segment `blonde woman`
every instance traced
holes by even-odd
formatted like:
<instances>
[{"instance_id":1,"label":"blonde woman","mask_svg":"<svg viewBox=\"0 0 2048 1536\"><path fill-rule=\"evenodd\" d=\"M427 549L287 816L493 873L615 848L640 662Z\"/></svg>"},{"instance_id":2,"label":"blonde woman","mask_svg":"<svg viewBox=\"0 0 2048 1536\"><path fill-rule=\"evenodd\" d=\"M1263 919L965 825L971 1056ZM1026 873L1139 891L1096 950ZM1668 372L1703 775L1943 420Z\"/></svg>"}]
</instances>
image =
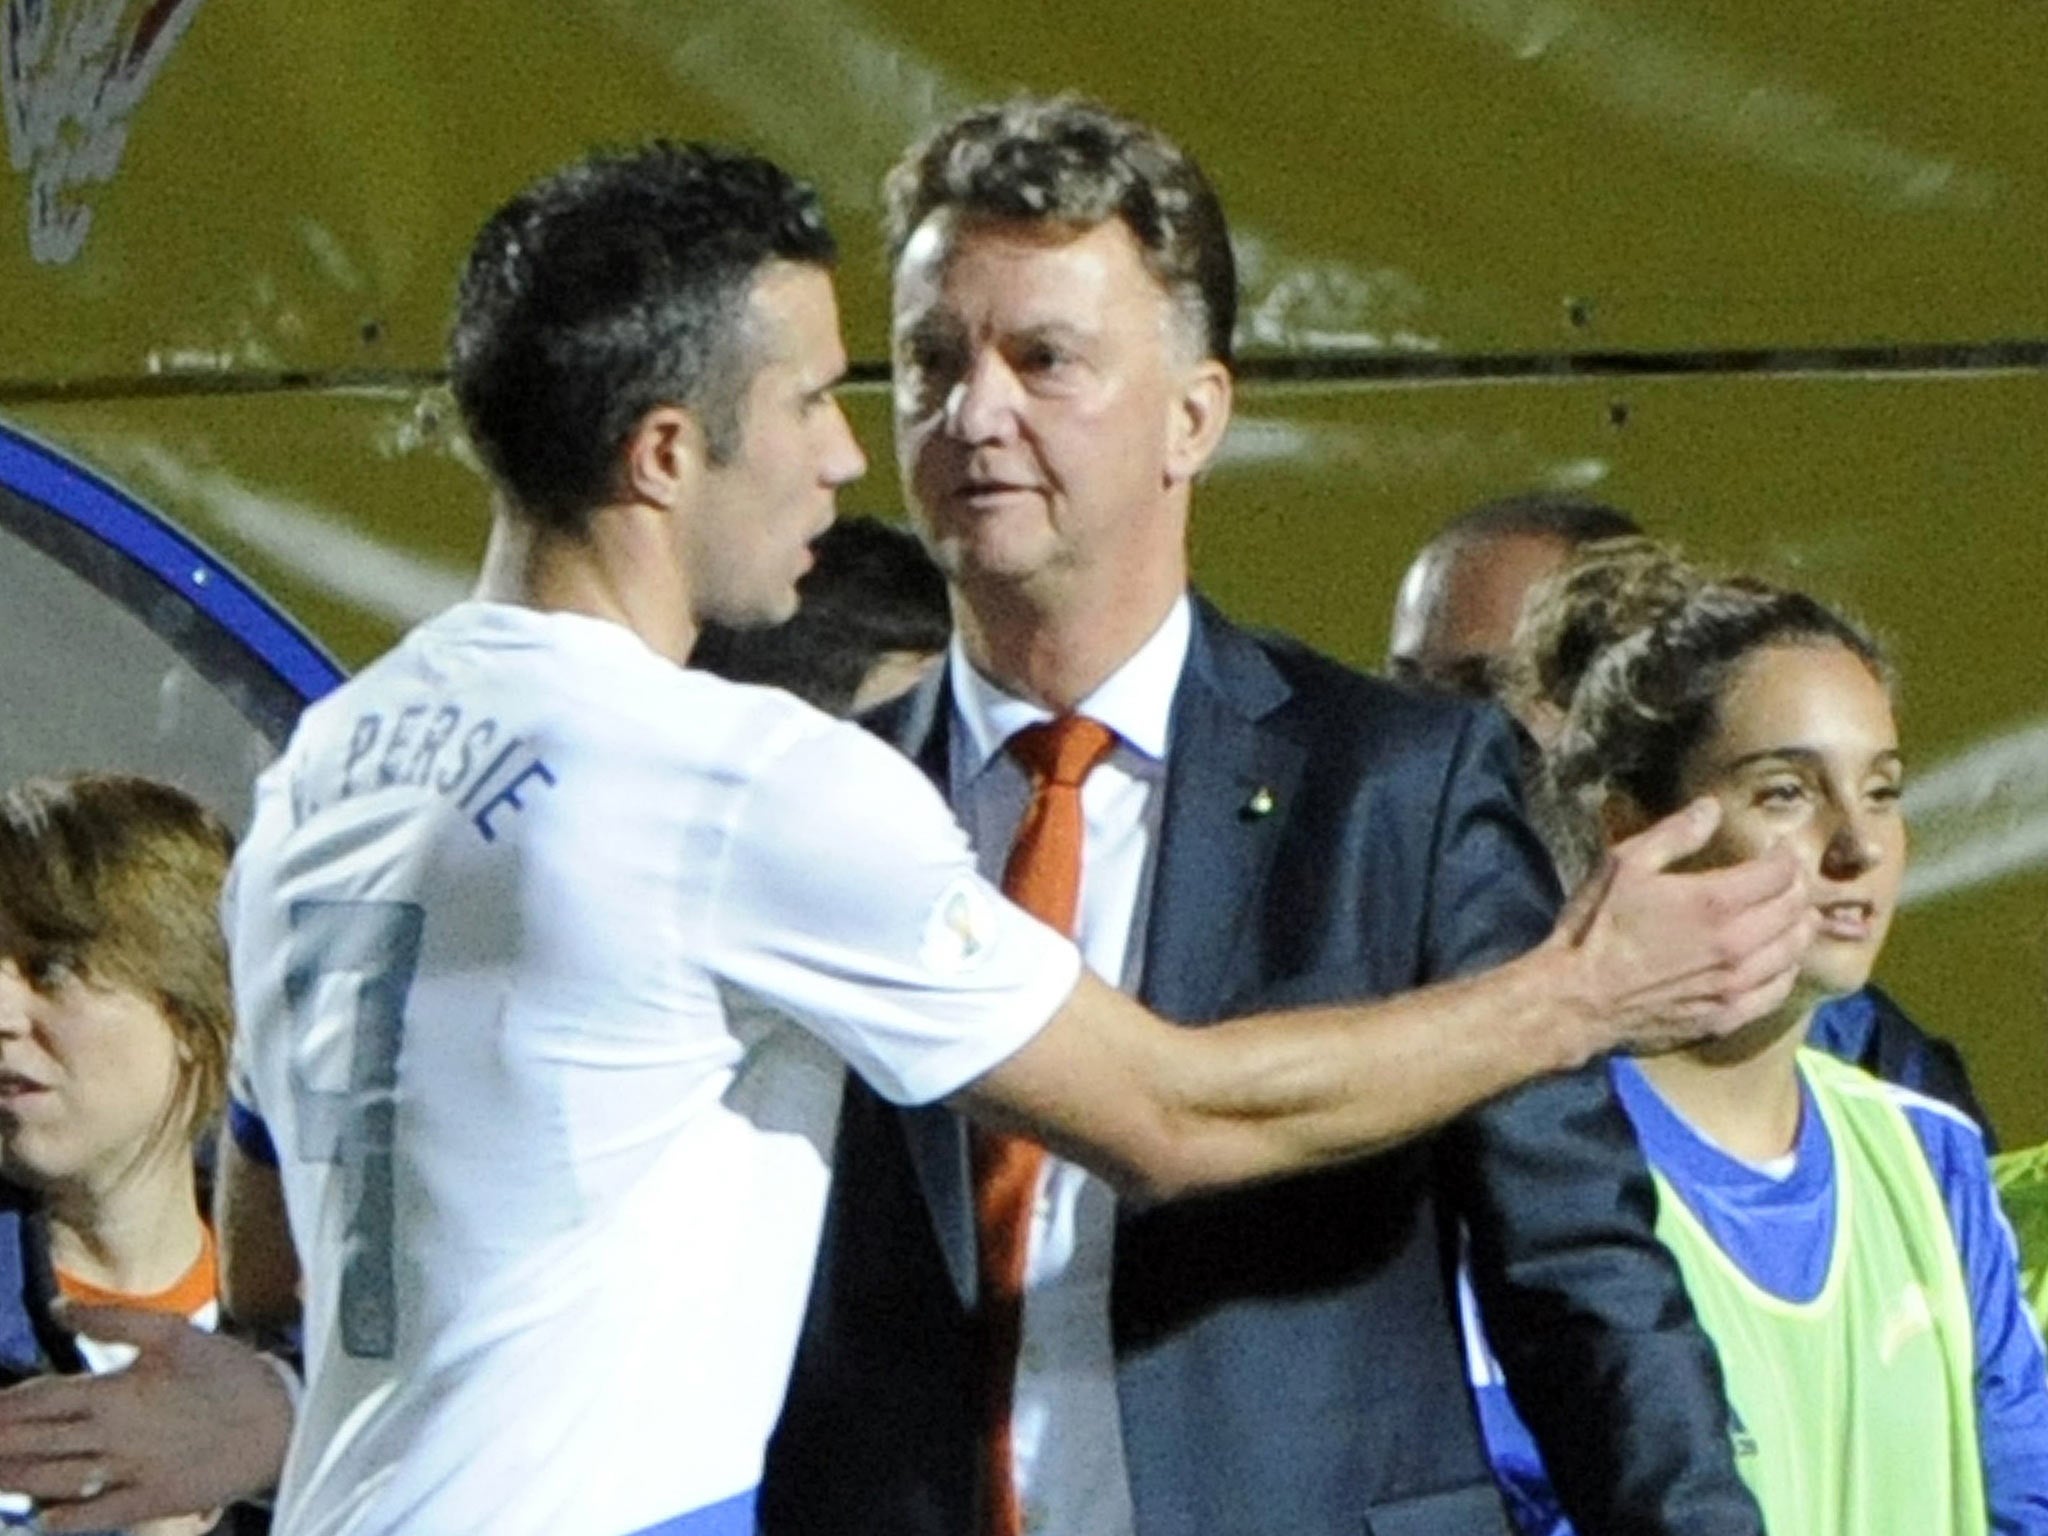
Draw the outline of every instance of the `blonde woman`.
<instances>
[{"instance_id":1,"label":"blonde woman","mask_svg":"<svg viewBox=\"0 0 2048 1536\"><path fill-rule=\"evenodd\" d=\"M0 1369L15 1373L120 1369L128 1349L67 1332L51 1319L52 1299L170 1313L211 1329L219 1313L214 1237L204 1218L193 1158L195 1139L221 1112L231 1025L224 947L215 912L233 840L217 818L177 790L142 779L99 776L30 782L0 795L0 1196L15 1258L11 1275L0 1270ZM154 1536L205 1530L210 1516L138 1527Z\"/></svg>"}]
</instances>

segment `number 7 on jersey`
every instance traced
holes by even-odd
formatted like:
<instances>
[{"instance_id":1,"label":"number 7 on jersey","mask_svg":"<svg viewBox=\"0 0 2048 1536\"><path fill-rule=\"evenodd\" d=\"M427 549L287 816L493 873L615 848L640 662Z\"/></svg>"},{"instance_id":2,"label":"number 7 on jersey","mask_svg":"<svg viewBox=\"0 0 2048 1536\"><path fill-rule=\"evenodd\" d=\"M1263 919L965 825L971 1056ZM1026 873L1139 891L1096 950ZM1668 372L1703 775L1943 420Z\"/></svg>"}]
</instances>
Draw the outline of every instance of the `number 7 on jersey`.
<instances>
[{"instance_id":1,"label":"number 7 on jersey","mask_svg":"<svg viewBox=\"0 0 2048 1536\"><path fill-rule=\"evenodd\" d=\"M292 941L285 988L296 1026L291 1075L300 1111L297 1153L302 1159L340 1165L347 1220L338 1314L343 1349L354 1359L388 1359L394 1353L396 1320L393 1244L394 1195L392 1169L397 1070L407 998L418 967L424 909L406 902L302 900L290 905Z\"/></svg>"}]
</instances>

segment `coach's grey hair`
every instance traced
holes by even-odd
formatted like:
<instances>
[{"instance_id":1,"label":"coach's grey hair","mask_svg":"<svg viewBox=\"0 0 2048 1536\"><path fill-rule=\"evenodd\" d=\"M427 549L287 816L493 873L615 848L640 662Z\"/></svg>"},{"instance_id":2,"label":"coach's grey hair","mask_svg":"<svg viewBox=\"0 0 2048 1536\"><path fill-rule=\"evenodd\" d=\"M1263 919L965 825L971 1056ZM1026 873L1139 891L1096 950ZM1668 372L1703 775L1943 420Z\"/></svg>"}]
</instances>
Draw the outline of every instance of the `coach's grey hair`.
<instances>
[{"instance_id":1,"label":"coach's grey hair","mask_svg":"<svg viewBox=\"0 0 2048 1536\"><path fill-rule=\"evenodd\" d=\"M891 266L899 260L910 237L935 210L956 210L967 218L1064 224L1085 230L1115 217L1131 230L1149 272L1162 286L1200 355L1230 363L1238 297L1235 265L1220 201L1197 163L1162 133L1094 102L1070 94L1048 98L1029 95L971 109L934 130L912 146L885 179L885 229Z\"/></svg>"}]
</instances>

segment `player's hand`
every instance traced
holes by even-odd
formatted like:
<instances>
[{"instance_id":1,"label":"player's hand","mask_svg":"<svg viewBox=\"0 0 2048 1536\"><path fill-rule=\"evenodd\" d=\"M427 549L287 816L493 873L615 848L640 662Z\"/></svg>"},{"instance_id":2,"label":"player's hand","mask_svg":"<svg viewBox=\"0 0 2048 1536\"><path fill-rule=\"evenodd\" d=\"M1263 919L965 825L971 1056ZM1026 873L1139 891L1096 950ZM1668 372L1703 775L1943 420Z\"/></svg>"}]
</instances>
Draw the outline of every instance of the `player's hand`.
<instances>
[{"instance_id":1,"label":"player's hand","mask_svg":"<svg viewBox=\"0 0 2048 1536\"><path fill-rule=\"evenodd\" d=\"M115 1308L69 1307L65 1324L98 1341L134 1344L139 1355L128 1369L104 1375L39 1377L0 1393L0 1486L35 1498L44 1530L54 1533L118 1530L145 1520L210 1509L274 1488L292 1425L292 1403L272 1363L241 1342L198 1330L179 1318Z\"/></svg>"},{"instance_id":2,"label":"player's hand","mask_svg":"<svg viewBox=\"0 0 2048 1536\"><path fill-rule=\"evenodd\" d=\"M1784 849L1738 865L1695 873L1673 869L1706 845L1720 821L1718 802L1702 799L1613 848L1603 866L1570 901L1550 942L1571 950L1579 1003L1593 1032L1595 1048L1651 1053L1726 1035L1778 1008L1790 994L1817 922L1797 861Z\"/></svg>"}]
</instances>

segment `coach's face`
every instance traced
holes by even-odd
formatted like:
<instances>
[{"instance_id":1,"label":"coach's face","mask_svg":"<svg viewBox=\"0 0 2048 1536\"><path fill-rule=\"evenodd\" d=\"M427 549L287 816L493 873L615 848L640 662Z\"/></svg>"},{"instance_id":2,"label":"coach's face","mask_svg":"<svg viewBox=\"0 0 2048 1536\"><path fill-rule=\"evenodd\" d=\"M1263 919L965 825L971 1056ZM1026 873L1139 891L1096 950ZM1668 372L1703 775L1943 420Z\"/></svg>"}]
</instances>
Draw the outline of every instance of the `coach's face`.
<instances>
[{"instance_id":1,"label":"coach's face","mask_svg":"<svg viewBox=\"0 0 2048 1536\"><path fill-rule=\"evenodd\" d=\"M696 617L737 627L784 622L797 610L796 582L813 564L808 545L832 523L837 488L859 477L866 463L834 393L847 368L830 274L820 267L778 261L764 268L749 297L744 343L754 367L741 402L739 443L724 462L705 466L701 499L691 523Z\"/></svg>"},{"instance_id":2,"label":"coach's face","mask_svg":"<svg viewBox=\"0 0 2048 1536\"><path fill-rule=\"evenodd\" d=\"M895 273L893 341L896 445L908 503L938 564L962 585L1017 584L1039 588L1077 578L1114 589L1121 572L1184 570L1188 486L1220 438L1229 398L1228 373L1184 338L1167 294L1146 268L1133 235L1116 219L1082 230L1054 223L962 221L943 209L913 232Z\"/></svg>"}]
</instances>

